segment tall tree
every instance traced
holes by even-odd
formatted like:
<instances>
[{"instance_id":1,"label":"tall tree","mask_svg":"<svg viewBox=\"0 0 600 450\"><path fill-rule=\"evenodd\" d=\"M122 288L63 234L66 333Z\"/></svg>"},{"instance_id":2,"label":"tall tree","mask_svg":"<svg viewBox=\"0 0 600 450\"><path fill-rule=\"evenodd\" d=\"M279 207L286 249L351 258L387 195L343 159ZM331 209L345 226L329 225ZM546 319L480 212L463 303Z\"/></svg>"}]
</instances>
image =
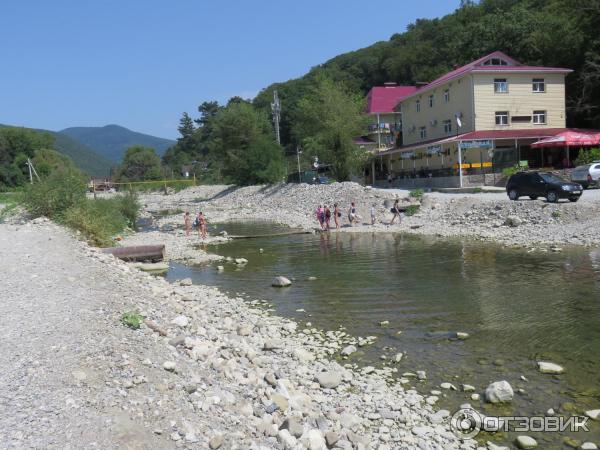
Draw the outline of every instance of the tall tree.
<instances>
[{"instance_id":1,"label":"tall tree","mask_svg":"<svg viewBox=\"0 0 600 450\"><path fill-rule=\"evenodd\" d=\"M157 180L161 178L161 163L160 159L153 148L145 147L140 145L136 145L128 148L123 158L123 162L119 167L117 171L117 179L121 181L136 181Z\"/></svg>"},{"instance_id":2,"label":"tall tree","mask_svg":"<svg viewBox=\"0 0 600 450\"><path fill-rule=\"evenodd\" d=\"M188 139L192 137L194 133L195 129L194 122L187 112L184 112L180 120L180 124L178 128L179 134L180 132L181 138L179 139Z\"/></svg>"},{"instance_id":3,"label":"tall tree","mask_svg":"<svg viewBox=\"0 0 600 450\"><path fill-rule=\"evenodd\" d=\"M293 133L309 156L318 156L320 161L331 165L333 175L339 181L345 181L349 179L353 171L358 169L366 158L366 154L353 143L353 138L361 133L366 125L365 118L362 114L365 106L361 96L347 91L328 77L321 77L310 93L300 100L294 120Z\"/></svg>"}]
</instances>

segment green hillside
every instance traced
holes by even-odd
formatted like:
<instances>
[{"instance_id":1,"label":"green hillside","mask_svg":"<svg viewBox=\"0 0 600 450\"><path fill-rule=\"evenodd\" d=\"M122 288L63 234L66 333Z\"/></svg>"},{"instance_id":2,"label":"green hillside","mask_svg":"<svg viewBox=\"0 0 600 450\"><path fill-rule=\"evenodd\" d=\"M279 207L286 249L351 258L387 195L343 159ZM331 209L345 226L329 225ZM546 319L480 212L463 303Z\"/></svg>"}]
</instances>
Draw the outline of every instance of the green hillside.
<instances>
[{"instance_id":1,"label":"green hillside","mask_svg":"<svg viewBox=\"0 0 600 450\"><path fill-rule=\"evenodd\" d=\"M110 168L115 164L103 157L87 146L80 143L68 136L52 131L40 129L34 129L34 131L51 134L54 139L53 149L70 157L78 168L91 176L100 177L108 176L110 172ZM4 125L0 124L0 127L9 127L9 125Z\"/></svg>"},{"instance_id":2,"label":"green hillside","mask_svg":"<svg viewBox=\"0 0 600 450\"><path fill-rule=\"evenodd\" d=\"M67 136L92 148L100 154L114 162L119 163L127 149L134 145L139 145L154 148L158 155L163 155L168 148L175 144L175 141L135 132L121 126L115 125L109 125L102 127L73 127L65 129L58 133Z\"/></svg>"},{"instance_id":3,"label":"green hillside","mask_svg":"<svg viewBox=\"0 0 600 450\"><path fill-rule=\"evenodd\" d=\"M366 94L371 87L388 82L413 85L419 82L429 82L459 65L463 65L498 49L526 64L565 67L575 71L567 77L567 126L600 128L600 40L598 33L600 27L599 0L483 0L479 1L461 0L461 6L453 13L437 19L419 19L404 32L392 35L390 39L359 50L340 55L314 68L302 78L274 84L261 91L254 101L255 106L269 111L274 89L278 89L282 107L282 141L286 146L294 142L291 129L298 103L312 88L320 75L324 75L360 94Z\"/></svg>"}]
</instances>

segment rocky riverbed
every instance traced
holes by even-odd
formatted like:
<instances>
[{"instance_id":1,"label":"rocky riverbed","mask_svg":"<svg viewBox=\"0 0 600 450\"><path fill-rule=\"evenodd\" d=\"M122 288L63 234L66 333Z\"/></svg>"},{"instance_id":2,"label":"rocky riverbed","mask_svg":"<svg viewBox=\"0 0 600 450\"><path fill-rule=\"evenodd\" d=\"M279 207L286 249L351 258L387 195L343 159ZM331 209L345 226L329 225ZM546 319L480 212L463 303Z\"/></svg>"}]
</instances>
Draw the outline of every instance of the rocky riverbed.
<instances>
[{"instance_id":1,"label":"rocky riverbed","mask_svg":"<svg viewBox=\"0 0 600 450\"><path fill-rule=\"evenodd\" d=\"M23 225L0 225L0 268L2 272L3 314L0 397L0 447L5 448L258 448L337 448L462 449L477 448L473 440L460 441L449 429L448 411L436 411L422 395L391 380L395 368L361 370L334 361L346 347L359 343L342 330L325 332L310 327L299 329L295 322L268 314L259 298L251 306L239 298L227 297L214 288L193 285L186 279L174 284L146 274L73 238L66 230L38 218ZM121 321L124 312L137 312L145 318L139 329L128 328Z\"/></svg>"}]
</instances>

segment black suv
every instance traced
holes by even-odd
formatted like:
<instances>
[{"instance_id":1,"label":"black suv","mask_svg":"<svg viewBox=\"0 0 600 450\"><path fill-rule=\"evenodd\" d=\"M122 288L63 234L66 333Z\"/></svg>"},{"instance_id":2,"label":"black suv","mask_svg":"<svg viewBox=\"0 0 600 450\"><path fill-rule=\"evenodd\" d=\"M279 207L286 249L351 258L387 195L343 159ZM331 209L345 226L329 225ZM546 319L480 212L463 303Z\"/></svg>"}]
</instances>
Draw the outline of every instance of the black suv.
<instances>
[{"instance_id":1,"label":"black suv","mask_svg":"<svg viewBox=\"0 0 600 450\"><path fill-rule=\"evenodd\" d=\"M547 201L552 203L556 202L561 198L566 198L572 202L578 201L582 193L583 188L580 184L569 182L551 173L531 171L529 172L520 172L511 176L507 182L506 189L508 196L511 200L516 200L522 196L529 196L533 201L539 197L545 197Z\"/></svg>"}]
</instances>

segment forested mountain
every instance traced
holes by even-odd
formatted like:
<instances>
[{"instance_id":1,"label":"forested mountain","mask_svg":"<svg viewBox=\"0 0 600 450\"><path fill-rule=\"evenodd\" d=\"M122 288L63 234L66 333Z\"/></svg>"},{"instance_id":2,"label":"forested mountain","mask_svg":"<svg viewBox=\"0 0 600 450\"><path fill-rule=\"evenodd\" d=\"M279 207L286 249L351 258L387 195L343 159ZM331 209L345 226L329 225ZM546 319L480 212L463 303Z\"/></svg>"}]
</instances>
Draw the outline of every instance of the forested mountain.
<instances>
[{"instance_id":1,"label":"forested mountain","mask_svg":"<svg viewBox=\"0 0 600 450\"><path fill-rule=\"evenodd\" d=\"M68 136L53 131L38 129L31 129L41 134L47 133L52 136L53 140L51 147L58 152L70 157L77 168L92 176L103 177L109 175L111 166L115 164L94 151L94 150ZM9 126L0 124L0 127L9 127Z\"/></svg>"},{"instance_id":2,"label":"forested mountain","mask_svg":"<svg viewBox=\"0 0 600 450\"><path fill-rule=\"evenodd\" d=\"M291 132L299 101L309 93L320 77L325 76L353 91L365 95L372 86L392 81L402 84L412 84L430 81L455 68L498 49L526 64L565 67L576 71L567 77L567 126L600 128L600 4L600 0L482 0L478 2L463 0L455 12L441 18L418 20L402 33L394 34L389 41L379 42L366 48L340 55L314 68L301 78L271 85L259 93L253 103L258 108L269 109L273 96L273 90L277 88L282 106L282 144L287 145L293 144L295 139Z\"/></svg>"},{"instance_id":3,"label":"forested mountain","mask_svg":"<svg viewBox=\"0 0 600 450\"><path fill-rule=\"evenodd\" d=\"M92 148L104 157L114 162L120 162L127 149L132 146L137 145L154 148L158 155L163 155L168 148L175 144L175 141L170 140L132 131L124 127L116 125L108 125L101 127L74 127L61 130L59 133L72 138Z\"/></svg>"}]
</instances>

